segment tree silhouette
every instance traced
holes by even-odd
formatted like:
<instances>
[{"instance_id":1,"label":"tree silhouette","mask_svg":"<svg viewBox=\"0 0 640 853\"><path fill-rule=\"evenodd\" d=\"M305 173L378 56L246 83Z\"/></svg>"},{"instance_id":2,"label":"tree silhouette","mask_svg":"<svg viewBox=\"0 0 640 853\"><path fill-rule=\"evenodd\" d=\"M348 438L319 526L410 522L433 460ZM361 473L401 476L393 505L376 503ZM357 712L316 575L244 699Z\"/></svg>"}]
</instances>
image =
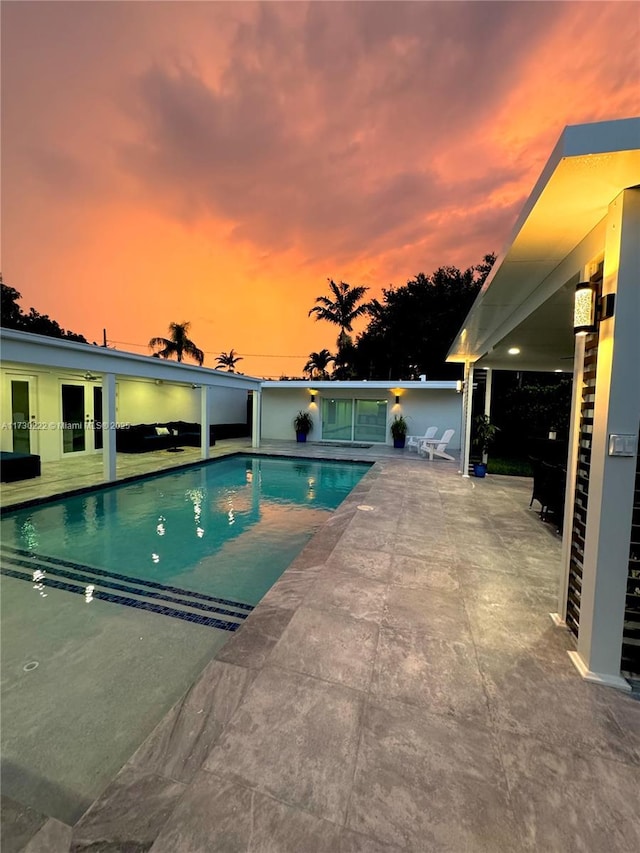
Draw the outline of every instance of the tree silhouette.
<instances>
[{"instance_id":1,"label":"tree silhouette","mask_svg":"<svg viewBox=\"0 0 640 853\"><path fill-rule=\"evenodd\" d=\"M329 379L328 367L331 362L335 362L335 358L331 354L328 349L325 348L318 352L311 352L308 360L303 369L303 372L307 373L310 378Z\"/></svg>"},{"instance_id":2,"label":"tree silhouette","mask_svg":"<svg viewBox=\"0 0 640 853\"><path fill-rule=\"evenodd\" d=\"M235 355L235 350L232 348L229 353L221 352L219 356L217 357L216 362L220 367L226 367L227 371L232 373L235 372L235 365L244 358Z\"/></svg>"},{"instance_id":3,"label":"tree silhouette","mask_svg":"<svg viewBox=\"0 0 640 853\"><path fill-rule=\"evenodd\" d=\"M190 322L177 323L173 322L169 324L169 338L159 337L152 338L149 342L149 348L161 348L153 355L168 359L175 356L178 362L182 362L184 356L190 357L194 360L201 366L204 361L204 354L188 337L188 331L190 326Z\"/></svg>"},{"instance_id":4,"label":"tree silhouette","mask_svg":"<svg viewBox=\"0 0 640 853\"><path fill-rule=\"evenodd\" d=\"M42 315L32 307L26 315L17 303L21 299L21 295L16 289L5 284L2 280L2 275L0 274L1 305L0 310L0 325L5 328L13 329L58 338L84 343L89 343L83 335L67 331L47 315Z\"/></svg>"},{"instance_id":5,"label":"tree silhouette","mask_svg":"<svg viewBox=\"0 0 640 853\"><path fill-rule=\"evenodd\" d=\"M342 379L350 378L352 372L350 363L354 350L352 338L348 333L352 331L354 320L369 313L371 309L370 304L361 302L369 288L362 286L351 287L348 283L342 281L338 284L329 278L329 288L334 298L320 296L316 298L316 304L309 312L309 316L315 313L315 320L324 320L340 327L340 331L337 341L337 353L334 361L336 366L334 373L335 378Z\"/></svg>"}]
</instances>

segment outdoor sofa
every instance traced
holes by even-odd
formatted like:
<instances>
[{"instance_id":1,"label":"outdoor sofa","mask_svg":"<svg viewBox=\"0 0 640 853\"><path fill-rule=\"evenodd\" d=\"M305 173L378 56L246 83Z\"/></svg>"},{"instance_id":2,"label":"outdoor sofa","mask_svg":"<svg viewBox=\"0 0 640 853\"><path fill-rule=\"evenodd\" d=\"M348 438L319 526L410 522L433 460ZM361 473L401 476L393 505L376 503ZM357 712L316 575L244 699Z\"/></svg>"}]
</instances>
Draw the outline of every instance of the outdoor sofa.
<instances>
[{"instance_id":1,"label":"outdoor sofa","mask_svg":"<svg viewBox=\"0 0 640 853\"><path fill-rule=\"evenodd\" d=\"M163 423L145 424L138 424L116 429L116 451L126 453L139 453L170 449L185 446L200 447L201 424L176 421ZM211 434L210 444L215 444L215 436Z\"/></svg>"},{"instance_id":2,"label":"outdoor sofa","mask_svg":"<svg viewBox=\"0 0 640 853\"><path fill-rule=\"evenodd\" d=\"M3 482L13 482L36 477L41 476L41 460L39 455L16 452L1 451L0 456L0 480Z\"/></svg>"}]
</instances>

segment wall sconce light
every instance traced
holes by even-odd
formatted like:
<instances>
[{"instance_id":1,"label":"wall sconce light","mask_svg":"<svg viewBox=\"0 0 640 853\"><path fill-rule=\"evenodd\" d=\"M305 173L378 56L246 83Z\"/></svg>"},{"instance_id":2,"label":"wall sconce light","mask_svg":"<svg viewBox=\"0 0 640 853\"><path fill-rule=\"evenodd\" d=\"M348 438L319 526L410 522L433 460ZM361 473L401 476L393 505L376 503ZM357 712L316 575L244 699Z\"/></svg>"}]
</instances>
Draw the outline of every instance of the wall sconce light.
<instances>
[{"instance_id":1,"label":"wall sconce light","mask_svg":"<svg viewBox=\"0 0 640 853\"><path fill-rule=\"evenodd\" d=\"M464 388L464 384L463 380L457 380L456 383L456 392L461 394Z\"/></svg>"},{"instance_id":2,"label":"wall sconce light","mask_svg":"<svg viewBox=\"0 0 640 853\"><path fill-rule=\"evenodd\" d=\"M576 287L574 301L574 317L573 326L575 335L584 335L594 332L596 328L596 291L594 286L589 282L579 282Z\"/></svg>"},{"instance_id":3,"label":"wall sconce light","mask_svg":"<svg viewBox=\"0 0 640 853\"><path fill-rule=\"evenodd\" d=\"M599 322L613 317L615 304L615 293L606 294L597 300L595 286L589 282L581 282L576 286L574 306L574 335L585 335L596 331Z\"/></svg>"},{"instance_id":4,"label":"wall sconce light","mask_svg":"<svg viewBox=\"0 0 640 853\"><path fill-rule=\"evenodd\" d=\"M307 389L309 390L310 398L310 403L313 404L316 402L317 391L313 389Z\"/></svg>"},{"instance_id":5,"label":"wall sconce light","mask_svg":"<svg viewBox=\"0 0 640 853\"><path fill-rule=\"evenodd\" d=\"M158 386L162 385L164 380L158 379L155 380L155 385Z\"/></svg>"},{"instance_id":6,"label":"wall sconce light","mask_svg":"<svg viewBox=\"0 0 640 853\"><path fill-rule=\"evenodd\" d=\"M400 403L400 397L397 393L395 396L395 403L396 405Z\"/></svg>"},{"instance_id":7,"label":"wall sconce light","mask_svg":"<svg viewBox=\"0 0 640 853\"><path fill-rule=\"evenodd\" d=\"M88 371L84 373L84 379L88 381L94 381L98 379L99 378L95 375Z\"/></svg>"}]
</instances>

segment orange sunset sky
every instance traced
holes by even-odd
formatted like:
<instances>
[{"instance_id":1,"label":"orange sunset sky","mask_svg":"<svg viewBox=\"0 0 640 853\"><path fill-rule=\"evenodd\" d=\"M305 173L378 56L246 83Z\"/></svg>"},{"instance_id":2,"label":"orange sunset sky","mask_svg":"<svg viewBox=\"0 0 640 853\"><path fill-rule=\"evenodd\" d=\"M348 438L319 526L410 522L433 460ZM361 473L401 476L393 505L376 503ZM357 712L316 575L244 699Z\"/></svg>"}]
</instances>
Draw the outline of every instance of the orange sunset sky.
<instances>
[{"instance_id":1,"label":"orange sunset sky","mask_svg":"<svg viewBox=\"0 0 640 853\"><path fill-rule=\"evenodd\" d=\"M329 278L370 286L370 295L442 265L470 266L503 246L517 215L565 125L638 115L640 88L640 4L629 2L299 2L6 2L2 3L3 276L23 297L21 303L100 343L104 326L111 345L146 354L149 337L165 334L169 321L191 320L191 338L206 352L205 365L214 366L216 354L233 348L245 357L238 369L256 376L299 375L310 351L335 347L337 330L306 315Z\"/></svg>"}]
</instances>

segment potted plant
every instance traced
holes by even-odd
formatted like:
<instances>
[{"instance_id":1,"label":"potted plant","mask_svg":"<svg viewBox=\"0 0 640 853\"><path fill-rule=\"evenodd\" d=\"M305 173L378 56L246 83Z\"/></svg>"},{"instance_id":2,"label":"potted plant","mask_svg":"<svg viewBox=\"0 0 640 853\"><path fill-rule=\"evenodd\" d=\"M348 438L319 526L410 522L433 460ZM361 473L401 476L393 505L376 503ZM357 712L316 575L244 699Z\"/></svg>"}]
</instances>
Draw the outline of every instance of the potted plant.
<instances>
[{"instance_id":1,"label":"potted plant","mask_svg":"<svg viewBox=\"0 0 640 853\"><path fill-rule=\"evenodd\" d=\"M307 435L313 430L313 421L309 412L299 411L295 417L293 423L296 434L297 442L306 442Z\"/></svg>"},{"instance_id":2,"label":"potted plant","mask_svg":"<svg viewBox=\"0 0 640 853\"><path fill-rule=\"evenodd\" d=\"M481 461L473 463L474 472L474 476L482 478L485 477L487 469L487 456L488 450L495 437L496 433L500 430L498 427L491 423L490 419L486 414L477 416L474 421L475 427L475 437L473 441L474 446L477 447L481 455Z\"/></svg>"},{"instance_id":3,"label":"potted plant","mask_svg":"<svg viewBox=\"0 0 640 853\"><path fill-rule=\"evenodd\" d=\"M396 414L390 428L394 443L394 448L401 449L405 447L405 441L408 430L407 422L402 415L398 416Z\"/></svg>"}]
</instances>

